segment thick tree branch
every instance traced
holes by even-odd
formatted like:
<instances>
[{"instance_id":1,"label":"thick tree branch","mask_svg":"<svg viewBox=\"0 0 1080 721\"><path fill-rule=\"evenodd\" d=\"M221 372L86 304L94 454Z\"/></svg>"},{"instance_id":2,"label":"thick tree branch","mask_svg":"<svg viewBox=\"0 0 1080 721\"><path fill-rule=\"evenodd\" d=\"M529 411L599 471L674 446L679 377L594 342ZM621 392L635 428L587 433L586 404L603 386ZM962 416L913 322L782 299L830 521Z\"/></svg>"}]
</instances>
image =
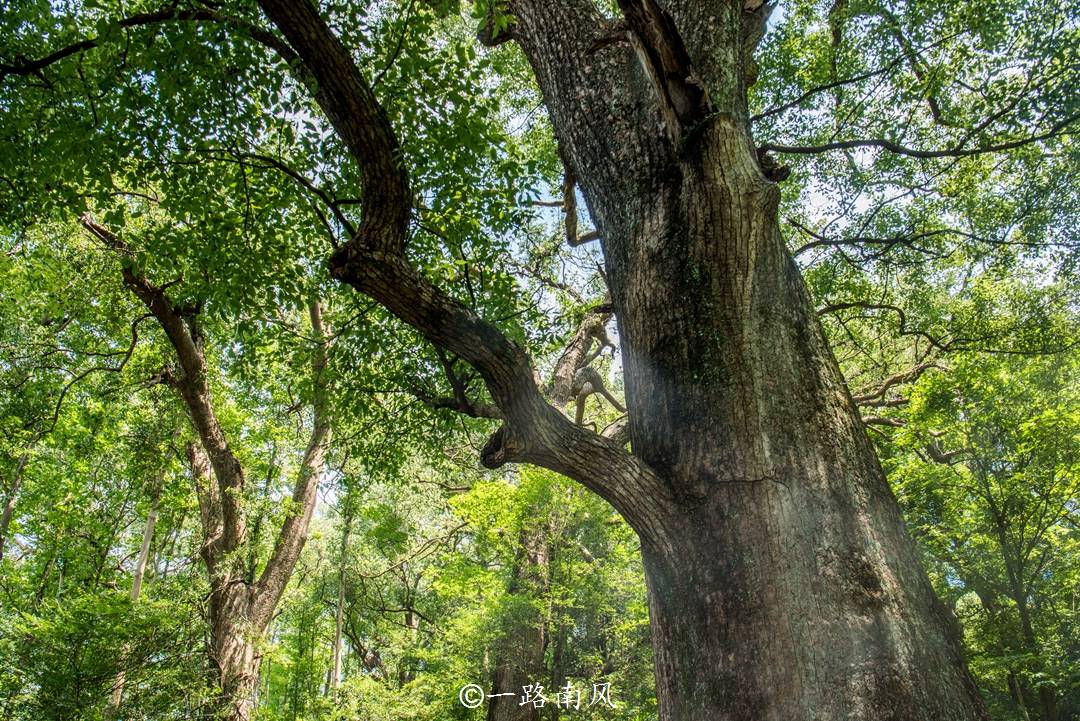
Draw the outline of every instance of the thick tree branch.
<instances>
[{"instance_id":1,"label":"thick tree branch","mask_svg":"<svg viewBox=\"0 0 1080 721\"><path fill-rule=\"evenodd\" d=\"M951 451L944 451L937 441L932 441L923 446L930 459L936 463L944 465L952 465L962 458L968 449L955 449Z\"/></svg>"},{"instance_id":2,"label":"thick tree branch","mask_svg":"<svg viewBox=\"0 0 1080 721\"><path fill-rule=\"evenodd\" d=\"M624 415L611 423L601 431L601 435L612 440L621 446L625 446L630 440L629 418Z\"/></svg>"},{"instance_id":3,"label":"thick tree branch","mask_svg":"<svg viewBox=\"0 0 1080 721\"><path fill-rule=\"evenodd\" d=\"M906 424L899 419L875 416L867 416L862 418L862 421L865 425L870 426L877 425L891 427L902 427Z\"/></svg>"},{"instance_id":4,"label":"thick tree branch","mask_svg":"<svg viewBox=\"0 0 1080 721\"><path fill-rule=\"evenodd\" d=\"M611 318L611 313L589 313L585 317L569 343L556 363L547 391L552 403L559 408L564 408L573 396L574 379L579 370L587 365L592 359L590 353L594 340L602 337L606 340L605 326Z\"/></svg>"},{"instance_id":5,"label":"thick tree branch","mask_svg":"<svg viewBox=\"0 0 1080 721\"><path fill-rule=\"evenodd\" d=\"M943 368L933 360L928 360L920 363L912 368L889 377L876 387L853 395L853 401L860 405L872 405L877 404L884 399L887 392L896 385L912 383L920 378L927 370Z\"/></svg>"},{"instance_id":6,"label":"thick tree branch","mask_svg":"<svg viewBox=\"0 0 1080 721\"><path fill-rule=\"evenodd\" d=\"M593 368L587 366L578 370L575 376L574 386L578 396L578 416L576 422L581 424L580 411L587 396L594 393L598 393L603 397L620 413L626 413L627 409L622 404L607 388L598 372Z\"/></svg>"},{"instance_id":7,"label":"thick tree branch","mask_svg":"<svg viewBox=\"0 0 1080 721\"><path fill-rule=\"evenodd\" d=\"M316 99L360 166L362 179L363 221L353 239L330 258L331 275L367 294L440 347L460 357L479 371L505 422L484 448L481 462L492 468L514 460L534 463L575 478L607 498L643 533L658 522L660 507L670 494L650 469L609 440L577 426L546 402L536 385L528 355L492 325L430 283L410 265L403 253L412 201L405 172L400 166L397 140L386 115L348 53L309 0L260 0L260 5L287 40L317 84Z\"/></svg>"},{"instance_id":8,"label":"thick tree branch","mask_svg":"<svg viewBox=\"0 0 1080 721\"><path fill-rule=\"evenodd\" d=\"M595 229L587 231L579 235L572 241L568 239L568 242L571 247L577 247L593 241L600 240L601 236L598 230Z\"/></svg>"}]
</instances>

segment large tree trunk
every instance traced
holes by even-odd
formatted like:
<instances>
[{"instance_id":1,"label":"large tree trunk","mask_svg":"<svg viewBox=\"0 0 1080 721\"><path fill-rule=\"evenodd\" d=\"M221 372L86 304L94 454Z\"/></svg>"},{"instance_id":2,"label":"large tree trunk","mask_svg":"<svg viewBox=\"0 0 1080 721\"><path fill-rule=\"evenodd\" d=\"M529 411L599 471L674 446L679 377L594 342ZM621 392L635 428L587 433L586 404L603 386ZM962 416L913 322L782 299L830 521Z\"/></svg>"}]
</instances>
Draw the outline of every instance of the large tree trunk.
<instances>
[{"instance_id":1,"label":"large tree trunk","mask_svg":"<svg viewBox=\"0 0 1080 721\"><path fill-rule=\"evenodd\" d=\"M982 714L977 692L967 674L949 618L930 588L895 502L824 339L800 277L782 243L776 222L778 191L757 169L749 139L735 124L717 118L703 134L699 160L680 164L678 175L643 202L634 197L605 215L605 228L631 251L625 260L609 252L609 266L623 347L633 449L667 480L679 499L662 537L643 537L662 718L668 719L813 718L968 719Z\"/></svg>"},{"instance_id":2,"label":"large tree trunk","mask_svg":"<svg viewBox=\"0 0 1080 721\"><path fill-rule=\"evenodd\" d=\"M607 255L623 348L633 450L668 481L678 500L661 537L643 537L661 713L664 719L968 719L982 713L978 695L964 667L952 624L923 574L915 548L826 343L797 270L786 251L777 226L778 189L762 177L748 137L736 124L718 117L702 134L699 158L678 164L677 173L645 198L630 197L602 214L605 229L628 253Z\"/></svg>"},{"instance_id":3,"label":"large tree trunk","mask_svg":"<svg viewBox=\"0 0 1080 721\"><path fill-rule=\"evenodd\" d=\"M211 628L210 655L219 695L219 711L227 721L248 721L254 706L254 694L259 674L259 658L255 652L255 643L266 629L252 619L252 588L240 578L235 579L219 578L210 597L209 612Z\"/></svg>"},{"instance_id":4,"label":"large tree trunk","mask_svg":"<svg viewBox=\"0 0 1080 721\"><path fill-rule=\"evenodd\" d=\"M592 56L579 72L617 76L628 87L650 86L656 109L620 108L627 124L599 136L581 116L591 105L567 94L567 87L587 84L568 77L549 47L559 41L571 59L590 55L569 32L553 42L559 14L529 3L514 3L520 40L536 71L564 153L579 179L601 235L622 347L632 448L671 488L675 501L659 521L662 531L643 533L661 719L672 721L743 719L974 719L985 713L965 667L953 621L935 596L815 314L802 279L783 243L778 224L779 186L765 178L746 124L740 63L733 63L707 108L679 83L691 70L667 67L688 57L671 17L648 2L622 2L643 70L632 67L621 50ZM662 127L669 138L643 136L641 127ZM718 9L720 27L739 27L739 15L725 25L723 15ZM563 24L581 26L583 18L574 16Z\"/></svg>"},{"instance_id":5,"label":"large tree trunk","mask_svg":"<svg viewBox=\"0 0 1080 721\"><path fill-rule=\"evenodd\" d=\"M492 468L514 460L535 463L573 477L610 500L640 535L649 590L660 716L665 721L820 719L962 721L987 717L965 665L954 623L936 599L778 227L779 189L759 161L749 128L745 89L755 75L751 54L765 26L769 4L727 0L620 0L621 23L602 18L593 0L509 0L503 4L515 19L506 35L522 47L541 87L565 162L579 182L600 235L622 346L633 456L621 453L615 442L587 432L546 404L536 387L527 357L506 337L418 275L405 257L410 194L390 123L350 56L307 0L259 0L290 46L280 51L316 90L316 97L362 170L364 222L331 260L331 274L378 300L437 345L479 368L503 423L484 449L481 460ZM478 406L461 397L453 407L476 416Z\"/></svg>"}]
</instances>

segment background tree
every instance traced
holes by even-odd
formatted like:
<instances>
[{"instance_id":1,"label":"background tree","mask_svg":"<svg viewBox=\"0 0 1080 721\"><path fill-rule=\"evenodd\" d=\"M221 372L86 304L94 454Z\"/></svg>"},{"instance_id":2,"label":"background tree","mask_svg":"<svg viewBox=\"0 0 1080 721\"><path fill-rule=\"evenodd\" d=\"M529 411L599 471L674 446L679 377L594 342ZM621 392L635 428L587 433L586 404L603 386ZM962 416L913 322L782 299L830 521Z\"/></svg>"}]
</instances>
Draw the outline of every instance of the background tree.
<instances>
[{"instance_id":1,"label":"background tree","mask_svg":"<svg viewBox=\"0 0 1080 721\"><path fill-rule=\"evenodd\" d=\"M1022 717L1048 719L1069 718L1075 714L1075 586L1077 469L1078 455L1075 414L1078 407L1074 385L1076 353L1047 357L1001 356L960 361L946 374L936 372L923 378L911 392L902 425L888 445L901 499L933 561L941 594L953 604L968 630L974 669L995 690L994 702Z\"/></svg>"}]
</instances>

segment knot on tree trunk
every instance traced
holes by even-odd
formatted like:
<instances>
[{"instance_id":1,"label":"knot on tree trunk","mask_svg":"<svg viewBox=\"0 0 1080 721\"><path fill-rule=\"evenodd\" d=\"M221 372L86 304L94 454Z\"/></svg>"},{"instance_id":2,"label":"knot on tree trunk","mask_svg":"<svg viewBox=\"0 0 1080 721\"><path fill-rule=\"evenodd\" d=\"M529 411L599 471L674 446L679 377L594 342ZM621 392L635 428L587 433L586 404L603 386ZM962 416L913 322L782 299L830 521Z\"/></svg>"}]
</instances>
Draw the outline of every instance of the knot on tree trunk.
<instances>
[{"instance_id":1,"label":"knot on tree trunk","mask_svg":"<svg viewBox=\"0 0 1080 721\"><path fill-rule=\"evenodd\" d=\"M524 440L505 424L491 435L481 452L481 462L484 467L491 469L496 469L509 462L521 459L525 451L525 445Z\"/></svg>"},{"instance_id":2,"label":"knot on tree trunk","mask_svg":"<svg viewBox=\"0 0 1080 721\"><path fill-rule=\"evenodd\" d=\"M331 278L348 282L359 274L357 269L370 259L365 251L365 247L354 240L338 248L331 254L327 261L327 269Z\"/></svg>"},{"instance_id":3,"label":"knot on tree trunk","mask_svg":"<svg viewBox=\"0 0 1080 721\"><path fill-rule=\"evenodd\" d=\"M785 180L790 176L791 170L789 166L782 164L778 161L764 148L759 148L757 152L759 164L765 177L772 182L781 182Z\"/></svg>"}]
</instances>

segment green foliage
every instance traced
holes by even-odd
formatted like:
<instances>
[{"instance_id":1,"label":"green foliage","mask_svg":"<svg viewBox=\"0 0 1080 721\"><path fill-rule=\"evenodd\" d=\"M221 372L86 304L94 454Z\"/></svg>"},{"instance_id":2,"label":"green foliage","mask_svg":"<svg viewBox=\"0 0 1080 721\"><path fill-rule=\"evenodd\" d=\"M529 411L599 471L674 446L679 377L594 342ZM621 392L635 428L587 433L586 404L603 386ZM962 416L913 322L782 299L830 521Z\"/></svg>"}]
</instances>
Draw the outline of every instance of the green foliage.
<instances>
[{"instance_id":1,"label":"green foliage","mask_svg":"<svg viewBox=\"0 0 1080 721\"><path fill-rule=\"evenodd\" d=\"M540 681L611 682L618 707L603 719L656 718L643 573L635 536L605 503L564 479L529 468L513 475L481 474L474 459L492 423L426 407L417 398L488 397L480 378L362 297L329 281L324 261L359 222L359 171L305 89L252 31L266 26L254 3L168 5L178 14L215 10L219 17L124 25L120 19L163 9L154 2L20 0L0 14L0 64L18 64L92 38L93 43L32 73L0 77L0 486L13 509L0 568L0 713L10 719L102 719L119 671L126 673L121 719L201 718L208 698L206 597L197 502L180 448L191 434L174 392L162 384L176 357L159 328L121 282L123 268L139 270L200 319L216 412L250 479L242 497L249 520L248 578L262 570L290 504L288 481L302 454L313 345L303 316L309 299L322 298L331 339L326 379L335 438L310 539L268 634L260 642L259 719L481 719L456 698L465 682L489 688L494 668L524 632L547 634ZM1073 136L1066 133L995 154L915 159L874 147L779 156L793 171L782 187L784 228L838 358L943 598L962 623L972 668L998 719L1039 717L1040 691L1052 690L1064 720L1080 713L1078 445L1078 154ZM561 193L563 167L525 57L510 44L488 51L473 41L478 22L504 32L514 21L498 2L333 0L319 5L365 72L399 136L416 204L407 250L418 270L526 348L546 376L587 310L606 296L595 246L565 247L561 215L531 206ZM806 147L868 137L920 149L979 149L1042 133L1078 113L1078 33L1074 8L1012 0L968 3L794 0L779 5L761 47L750 103L757 141ZM135 557L151 507L159 516L140 602L127 601ZM77 221L83 212L110 227L131 251L118 252L86 234ZM329 688L339 602L342 610L343 681ZM612 419L611 407L593 397L585 415L599 427ZM605 356L595 364L618 394L621 365Z\"/></svg>"},{"instance_id":2,"label":"green foliage","mask_svg":"<svg viewBox=\"0 0 1080 721\"><path fill-rule=\"evenodd\" d=\"M305 551L304 567L298 573L307 580L277 622L263 679L268 699L260 719L351 718L438 720L483 718L484 708L471 711L459 704L458 691L469 682L489 689L497 656L525 627L543 628L550 640L537 680L550 689L557 664L566 680L589 692L592 682L611 682L617 711L606 710L602 718L643 719L655 716L643 575L635 536L608 505L574 484L546 472L526 470L517 481L473 479L467 492L455 491L448 508L436 482L446 484L444 472L417 468L415 485L402 489L399 484L366 486L360 510L348 524L351 540L344 567L338 551L346 521L340 515ZM345 681L335 694L323 695L334 630L334 615L339 579L344 580L346 654ZM548 554L543 565L528 562L523 539L544 544ZM602 717L582 709L581 718ZM409 626L409 613L418 627Z\"/></svg>"},{"instance_id":3,"label":"green foliage","mask_svg":"<svg viewBox=\"0 0 1080 721\"><path fill-rule=\"evenodd\" d=\"M1077 499L1080 494L1080 401L1076 382L1080 356L1075 352L1050 356L983 356L958 359L947 372L928 373L911 390L902 416L907 422L885 445L885 461L911 526L933 563L934 579L939 591L963 622L973 669L1002 718L1018 717L1020 706L1039 708L1039 690L1051 690L1064 708L1075 708L1080 700L1080 677L1076 672L1080 658L1076 593L1080 570L1080 534Z\"/></svg>"}]
</instances>

